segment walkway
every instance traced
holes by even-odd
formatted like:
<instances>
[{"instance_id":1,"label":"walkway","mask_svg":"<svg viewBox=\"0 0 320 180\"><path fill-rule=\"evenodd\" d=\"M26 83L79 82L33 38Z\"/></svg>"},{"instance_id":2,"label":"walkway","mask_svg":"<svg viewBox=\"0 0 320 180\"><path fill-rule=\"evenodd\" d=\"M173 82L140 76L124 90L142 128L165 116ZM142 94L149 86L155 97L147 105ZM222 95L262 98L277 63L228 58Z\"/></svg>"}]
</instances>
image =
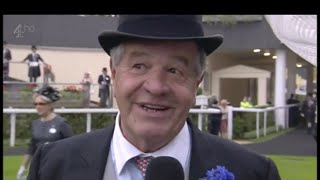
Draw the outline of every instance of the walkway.
<instances>
[{"instance_id":1,"label":"walkway","mask_svg":"<svg viewBox=\"0 0 320 180\"><path fill-rule=\"evenodd\" d=\"M285 134L265 142L250 144L245 144L244 146L248 148L261 154L283 155L302 156L317 156L317 143L313 136L312 136L306 132L306 128L302 127L298 127L295 129Z\"/></svg>"}]
</instances>

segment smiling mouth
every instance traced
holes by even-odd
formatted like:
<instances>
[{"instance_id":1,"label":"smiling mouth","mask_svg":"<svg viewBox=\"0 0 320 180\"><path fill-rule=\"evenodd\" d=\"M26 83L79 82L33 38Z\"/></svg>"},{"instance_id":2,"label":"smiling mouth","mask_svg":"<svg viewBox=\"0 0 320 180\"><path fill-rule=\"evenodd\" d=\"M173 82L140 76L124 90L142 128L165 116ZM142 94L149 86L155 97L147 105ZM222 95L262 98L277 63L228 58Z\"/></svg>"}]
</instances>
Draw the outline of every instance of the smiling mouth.
<instances>
[{"instance_id":1,"label":"smiling mouth","mask_svg":"<svg viewBox=\"0 0 320 180\"><path fill-rule=\"evenodd\" d=\"M166 106L154 105L143 104L139 106L142 107L145 111L150 112L161 112L165 111L169 109L170 108Z\"/></svg>"}]
</instances>

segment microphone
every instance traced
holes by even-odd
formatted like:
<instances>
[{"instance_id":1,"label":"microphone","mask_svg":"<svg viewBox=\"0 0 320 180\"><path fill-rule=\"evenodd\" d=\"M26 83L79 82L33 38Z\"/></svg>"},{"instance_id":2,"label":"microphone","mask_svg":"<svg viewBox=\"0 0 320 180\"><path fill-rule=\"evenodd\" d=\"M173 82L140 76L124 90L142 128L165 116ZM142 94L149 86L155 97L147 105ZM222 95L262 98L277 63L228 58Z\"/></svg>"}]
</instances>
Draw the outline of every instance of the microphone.
<instances>
[{"instance_id":1,"label":"microphone","mask_svg":"<svg viewBox=\"0 0 320 180\"><path fill-rule=\"evenodd\" d=\"M151 160L151 161L147 167L146 171L145 180L184 180L184 172L182 166L178 160L174 158L166 156L161 156Z\"/></svg>"}]
</instances>

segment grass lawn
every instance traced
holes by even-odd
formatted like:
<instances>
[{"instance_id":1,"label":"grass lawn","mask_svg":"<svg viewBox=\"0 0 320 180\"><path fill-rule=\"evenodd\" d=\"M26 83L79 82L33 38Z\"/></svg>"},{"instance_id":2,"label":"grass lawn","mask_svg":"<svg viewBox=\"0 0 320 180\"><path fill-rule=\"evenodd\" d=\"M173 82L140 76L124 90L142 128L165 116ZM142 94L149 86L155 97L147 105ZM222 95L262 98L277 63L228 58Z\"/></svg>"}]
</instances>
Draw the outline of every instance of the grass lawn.
<instances>
[{"instance_id":1,"label":"grass lawn","mask_svg":"<svg viewBox=\"0 0 320 180\"><path fill-rule=\"evenodd\" d=\"M270 157L276 164L282 180L316 180L317 178L317 157L303 156L293 156L267 155L267 157Z\"/></svg>"},{"instance_id":2,"label":"grass lawn","mask_svg":"<svg viewBox=\"0 0 320 180\"><path fill-rule=\"evenodd\" d=\"M16 180L16 174L19 168L22 161L23 156L3 156L3 179L6 180Z\"/></svg>"},{"instance_id":3,"label":"grass lawn","mask_svg":"<svg viewBox=\"0 0 320 180\"><path fill-rule=\"evenodd\" d=\"M271 155L267 155L267 157L269 157L274 160L277 166L282 180L316 180L317 178L317 166L316 157L293 156L285 156ZM20 165L22 161L22 156L4 156L3 165L3 179L6 180L16 180L16 174Z\"/></svg>"}]
</instances>

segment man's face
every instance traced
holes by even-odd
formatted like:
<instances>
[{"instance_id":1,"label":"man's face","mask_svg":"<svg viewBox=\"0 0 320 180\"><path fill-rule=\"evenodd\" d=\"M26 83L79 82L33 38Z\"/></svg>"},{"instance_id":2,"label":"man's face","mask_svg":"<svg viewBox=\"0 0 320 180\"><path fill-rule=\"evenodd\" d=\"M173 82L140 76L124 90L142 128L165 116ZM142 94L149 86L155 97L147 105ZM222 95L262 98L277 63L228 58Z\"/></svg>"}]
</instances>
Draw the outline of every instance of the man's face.
<instances>
[{"instance_id":1,"label":"man's face","mask_svg":"<svg viewBox=\"0 0 320 180\"><path fill-rule=\"evenodd\" d=\"M194 105L197 87L201 80L201 76L194 71L199 64L199 52L195 43L191 42L177 42L167 41L165 42L134 42L126 43L124 53L119 64L112 68L112 76L114 84L114 93L120 112L120 126L123 134L130 142L134 144L141 140L149 140L154 142L161 141L168 143L171 139L177 135L183 126L188 115L189 109Z\"/></svg>"}]
</instances>

